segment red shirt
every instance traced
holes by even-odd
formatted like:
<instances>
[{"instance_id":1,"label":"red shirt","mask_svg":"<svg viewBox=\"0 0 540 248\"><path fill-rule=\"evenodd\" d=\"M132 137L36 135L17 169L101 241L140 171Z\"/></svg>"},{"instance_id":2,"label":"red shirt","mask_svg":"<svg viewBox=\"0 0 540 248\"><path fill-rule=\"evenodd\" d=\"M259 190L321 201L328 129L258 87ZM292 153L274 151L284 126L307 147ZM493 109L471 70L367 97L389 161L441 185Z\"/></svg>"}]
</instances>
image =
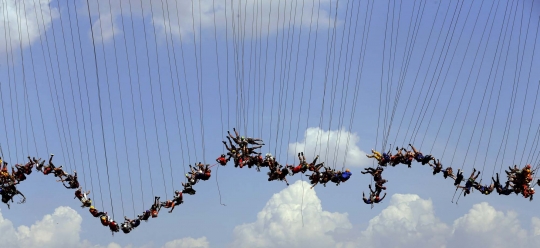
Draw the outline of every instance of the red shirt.
<instances>
[{"instance_id":1,"label":"red shirt","mask_svg":"<svg viewBox=\"0 0 540 248\"><path fill-rule=\"evenodd\" d=\"M221 164L222 165L226 165L227 161L226 158L222 157L219 157L217 160L217 162Z\"/></svg>"}]
</instances>

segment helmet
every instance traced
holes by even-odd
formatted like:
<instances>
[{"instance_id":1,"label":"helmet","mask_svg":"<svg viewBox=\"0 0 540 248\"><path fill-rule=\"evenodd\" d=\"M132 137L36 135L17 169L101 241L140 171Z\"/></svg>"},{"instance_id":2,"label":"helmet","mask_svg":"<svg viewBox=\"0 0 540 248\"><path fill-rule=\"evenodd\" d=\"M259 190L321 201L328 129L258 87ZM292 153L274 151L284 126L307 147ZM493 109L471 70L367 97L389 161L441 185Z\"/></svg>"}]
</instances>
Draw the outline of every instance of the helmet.
<instances>
[{"instance_id":1,"label":"helmet","mask_svg":"<svg viewBox=\"0 0 540 248\"><path fill-rule=\"evenodd\" d=\"M95 209L95 207L94 206L90 206L90 209Z\"/></svg>"}]
</instances>

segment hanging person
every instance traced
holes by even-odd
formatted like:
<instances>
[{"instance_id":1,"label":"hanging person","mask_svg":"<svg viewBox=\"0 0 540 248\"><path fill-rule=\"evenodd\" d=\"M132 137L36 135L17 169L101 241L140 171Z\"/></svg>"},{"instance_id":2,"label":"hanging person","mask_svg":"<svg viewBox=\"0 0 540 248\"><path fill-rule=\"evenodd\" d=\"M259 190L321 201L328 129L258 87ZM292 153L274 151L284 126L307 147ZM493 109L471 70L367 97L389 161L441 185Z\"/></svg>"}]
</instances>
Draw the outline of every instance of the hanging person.
<instances>
[{"instance_id":1,"label":"hanging person","mask_svg":"<svg viewBox=\"0 0 540 248\"><path fill-rule=\"evenodd\" d=\"M466 186L458 186L458 188L462 188L464 191L464 196L471 193L471 191L470 191L472 187L478 184L475 180L476 180L480 173L480 171L479 170L475 177L476 170L477 169L473 168L473 171L471 175L468 179L465 185Z\"/></svg>"},{"instance_id":2,"label":"hanging person","mask_svg":"<svg viewBox=\"0 0 540 248\"><path fill-rule=\"evenodd\" d=\"M380 152L374 150L374 149L370 150L372 151L372 154L367 154L365 155L369 158L375 158L379 163L382 159L382 156Z\"/></svg>"},{"instance_id":3,"label":"hanging person","mask_svg":"<svg viewBox=\"0 0 540 248\"><path fill-rule=\"evenodd\" d=\"M93 217L97 217L106 216L107 214L107 212L99 212L94 206L90 206L89 212L91 213Z\"/></svg>"}]
</instances>

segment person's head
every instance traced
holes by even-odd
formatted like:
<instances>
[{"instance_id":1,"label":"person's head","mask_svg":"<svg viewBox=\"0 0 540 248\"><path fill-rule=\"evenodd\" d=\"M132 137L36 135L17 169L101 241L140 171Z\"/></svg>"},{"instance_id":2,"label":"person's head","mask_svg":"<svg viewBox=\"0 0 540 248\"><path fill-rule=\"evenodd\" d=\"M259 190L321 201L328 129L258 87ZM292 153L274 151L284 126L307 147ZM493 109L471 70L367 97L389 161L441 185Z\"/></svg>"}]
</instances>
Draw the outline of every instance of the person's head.
<instances>
[{"instance_id":1,"label":"person's head","mask_svg":"<svg viewBox=\"0 0 540 248\"><path fill-rule=\"evenodd\" d=\"M227 156L225 154L221 154L221 157L224 158Z\"/></svg>"}]
</instances>

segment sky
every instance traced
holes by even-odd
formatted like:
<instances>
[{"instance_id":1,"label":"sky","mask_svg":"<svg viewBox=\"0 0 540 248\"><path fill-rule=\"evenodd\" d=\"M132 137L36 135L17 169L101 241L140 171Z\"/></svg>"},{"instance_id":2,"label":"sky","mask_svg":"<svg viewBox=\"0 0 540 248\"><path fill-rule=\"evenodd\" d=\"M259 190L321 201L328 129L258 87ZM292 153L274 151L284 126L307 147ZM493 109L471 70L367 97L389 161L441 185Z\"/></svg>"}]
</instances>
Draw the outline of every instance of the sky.
<instances>
[{"instance_id":1,"label":"sky","mask_svg":"<svg viewBox=\"0 0 540 248\"><path fill-rule=\"evenodd\" d=\"M432 247L482 246L487 247L530 246L539 245L540 223L534 202L518 196L481 195L476 192L455 202L452 183L418 164L385 169L383 177L389 180L386 200L372 208L362 202L361 192L367 192L371 179L359 171L375 164L364 156L372 149L385 150L410 144L440 159L444 166L463 169L466 176L474 168L480 170L483 185L508 166L530 164L537 168L540 120L536 110L540 78L537 41L540 18L540 2L532 0L493 1L475 0L471 1L273 0L90 0L0 0L0 70L2 157L11 165L24 162L27 155L45 158L53 152L55 164L79 173L81 185L90 191L95 207L109 212L118 222L124 216L133 217L150 207L154 195L171 198L175 189L179 189L189 165L200 161L211 165L225 151L221 142L234 126L245 136L262 138L265 144L260 153L271 153L283 164L295 164L297 152L304 152L309 161L317 154L326 165L336 169L350 168L354 176L342 185L319 185L311 190L305 177L293 176L288 187L282 182L268 182L266 171L214 166L211 180L196 184L197 195L185 196L184 203L170 214L164 212L127 235L120 233L113 235L73 199L73 191L64 189L53 178L34 173L17 188L28 197L25 204L0 205L3 240L12 246L91 247Z\"/></svg>"}]
</instances>

